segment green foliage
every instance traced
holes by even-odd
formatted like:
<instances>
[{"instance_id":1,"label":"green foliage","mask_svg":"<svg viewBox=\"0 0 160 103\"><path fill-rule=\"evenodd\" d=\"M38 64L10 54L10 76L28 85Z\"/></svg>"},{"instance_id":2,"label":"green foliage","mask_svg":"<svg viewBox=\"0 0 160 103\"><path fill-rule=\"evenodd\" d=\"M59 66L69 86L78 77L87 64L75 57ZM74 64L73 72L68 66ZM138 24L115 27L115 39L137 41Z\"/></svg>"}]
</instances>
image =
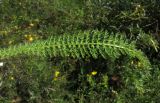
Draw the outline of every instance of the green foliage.
<instances>
[{"instance_id":1,"label":"green foliage","mask_svg":"<svg viewBox=\"0 0 160 103\"><path fill-rule=\"evenodd\" d=\"M0 0L0 66L0 77L0 103L159 103L160 89L160 54L159 50L160 32L160 0L35 0Z\"/></svg>"},{"instance_id":2,"label":"green foliage","mask_svg":"<svg viewBox=\"0 0 160 103\"><path fill-rule=\"evenodd\" d=\"M108 32L105 33L97 31L93 31L95 32L88 33L90 32L78 33L78 35L66 35L58 37L53 37L45 41L40 41L30 44L26 44L18 46L10 47L6 49L0 50L0 57L3 58L7 58L13 56L17 56L21 54L44 56L45 56L49 55L50 57L54 56L55 57L59 56L66 57L80 58L80 57L84 58L88 57L92 57L96 59L99 57L97 56L101 56L106 59L109 57L113 59L117 58L121 55L127 55L133 58L138 58L141 63L143 63L144 68L145 67L149 67L150 64L149 61L140 50L136 50L135 46L132 41L131 43L130 43L121 36L117 35L113 36L113 34L110 36Z\"/></svg>"}]
</instances>

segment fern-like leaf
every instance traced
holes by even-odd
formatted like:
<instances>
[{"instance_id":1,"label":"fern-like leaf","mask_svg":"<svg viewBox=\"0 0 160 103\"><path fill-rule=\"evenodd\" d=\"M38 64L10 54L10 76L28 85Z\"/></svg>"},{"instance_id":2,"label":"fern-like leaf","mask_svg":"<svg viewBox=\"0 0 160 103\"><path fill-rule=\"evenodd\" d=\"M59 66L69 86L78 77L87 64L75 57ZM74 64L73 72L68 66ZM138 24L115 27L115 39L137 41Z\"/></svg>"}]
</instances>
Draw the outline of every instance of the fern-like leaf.
<instances>
[{"instance_id":1,"label":"fern-like leaf","mask_svg":"<svg viewBox=\"0 0 160 103\"><path fill-rule=\"evenodd\" d=\"M43 40L35 42L31 44L27 44L15 46L3 49L0 49L0 57L1 59L19 55L22 54L30 55L49 56L58 56L67 57L67 56L75 58L83 58L90 57L97 58L100 56L106 59L110 57L114 59L119 57L121 55L127 55L136 58L140 59L139 60L143 65L143 66L147 67L150 65L149 61L145 55L141 51L136 49L135 44L132 42L129 43L125 38L117 34L116 35L112 34L109 35L108 32L94 31L92 32L79 32L78 35L68 35L58 36L52 37L47 40Z\"/></svg>"}]
</instances>

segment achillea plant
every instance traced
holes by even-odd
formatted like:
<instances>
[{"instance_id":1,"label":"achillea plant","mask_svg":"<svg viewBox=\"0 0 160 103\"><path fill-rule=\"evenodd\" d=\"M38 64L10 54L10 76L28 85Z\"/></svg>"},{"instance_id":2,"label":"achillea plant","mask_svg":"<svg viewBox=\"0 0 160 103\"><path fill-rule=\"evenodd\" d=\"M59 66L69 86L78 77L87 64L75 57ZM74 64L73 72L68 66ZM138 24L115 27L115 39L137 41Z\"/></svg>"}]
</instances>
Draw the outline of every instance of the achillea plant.
<instances>
[{"instance_id":1,"label":"achillea plant","mask_svg":"<svg viewBox=\"0 0 160 103\"><path fill-rule=\"evenodd\" d=\"M41 40L28 45L28 43L14 46L8 47L10 48L5 48L0 50L0 57L1 59L24 54L29 56L32 55L56 57L57 56L68 57L79 58L83 58L92 57L96 59L97 58L102 57L105 59L109 58L114 59L118 58L121 55L125 55L129 56L133 58L136 58L142 63L143 67L147 67L147 69L150 65L150 63L146 56L144 55L142 51L136 49L134 42L130 42L123 37L119 34L110 34L107 32L105 32L97 31L96 30L92 32L80 32L76 35L68 35L58 36L52 37L47 40Z\"/></svg>"}]
</instances>

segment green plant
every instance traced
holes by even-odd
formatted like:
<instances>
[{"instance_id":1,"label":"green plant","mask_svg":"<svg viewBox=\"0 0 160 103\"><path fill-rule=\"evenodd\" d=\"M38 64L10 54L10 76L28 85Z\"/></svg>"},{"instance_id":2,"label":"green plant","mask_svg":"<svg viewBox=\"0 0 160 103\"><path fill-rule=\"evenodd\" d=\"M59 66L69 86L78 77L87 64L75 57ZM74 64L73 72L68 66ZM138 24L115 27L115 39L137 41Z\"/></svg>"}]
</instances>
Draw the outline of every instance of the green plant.
<instances>
[{"instance_id":1,"label":"green plant","mask_svg":"<svg viewBox=\"0 0 160 103\"><path fill-rule=\"evenodd\" d=\"M108 32L95 31L91 32L83 32L85 33L79 32L78 35L68 35L58 36L52 37L47 40L43 41L45 40L38 41L31 44L22 44L18 46L12 46L8 48L2 49L0 51L0 58L6 58L23 54L32 55L56 57L57 56L67 57L80 58L85 58L90 57L97 58L100 56L106 59L107 58L112 58L113 60L117 58L121 55L127 55L133 58L136 58L142 63L143 67L147 67L147 69L150 65L149 60L144 55L141 51L136 49L134 42L130 42L123 37L118 34L114 35L114 34L109 35L109 33Z\"/></svg>"},{"instance_id":2,"label":"green plant","mask_svg":"<svg viewBox=\"0 0 160 103\"><path fill-rule=\"evenodd\" d=\"M160 17L160 0L35 0L9 0L0 0L0 62L3 62L3 66L0 66L0 103L71 103L138 103L159 103L160 91L160 54L159 50L160 42ZM88 30L96 30L90 33ZM107 33L99 30L107 31Z\"/></svg>"}]
</instances>

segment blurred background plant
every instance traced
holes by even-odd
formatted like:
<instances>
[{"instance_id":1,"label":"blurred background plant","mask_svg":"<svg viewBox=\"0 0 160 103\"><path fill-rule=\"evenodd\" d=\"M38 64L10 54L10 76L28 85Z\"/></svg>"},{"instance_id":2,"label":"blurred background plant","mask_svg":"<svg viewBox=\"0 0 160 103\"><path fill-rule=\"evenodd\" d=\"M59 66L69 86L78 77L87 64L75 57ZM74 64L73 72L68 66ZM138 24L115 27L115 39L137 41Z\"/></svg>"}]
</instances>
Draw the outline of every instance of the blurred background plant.
<instances>
[{"instance_id":1,"label":"blurred background plant","mask_svg":"<svg viewBox=\"0 0 160 103\"><path fill-rule=\"evenodd\" d=\"M114 33L119 32L131 41L135 39L137 48L142 50L147 56L152 64L152 70L145 69L141 69L141 64L136 60L131 59L125 56L122 56L114 61L110 60L105 60L102 58L95 59L91 58L82 59L64 58L59 57L53 58L46 57L44 58L36 56L29 57L24 55L1 60L0 61L4 63L0 68L0 102L5 103L138 103L156 103L160 102L160 69L160 54L159 50L160 34L159 26L160 22L160 0L35 0L0 0L0 45L1 49L9 46L21 44L26 42L31 43L38 40L44 40L54 35L75 34L80 31L99 29L103 31L107 30Z\"/></svg>"}]
</instances>

